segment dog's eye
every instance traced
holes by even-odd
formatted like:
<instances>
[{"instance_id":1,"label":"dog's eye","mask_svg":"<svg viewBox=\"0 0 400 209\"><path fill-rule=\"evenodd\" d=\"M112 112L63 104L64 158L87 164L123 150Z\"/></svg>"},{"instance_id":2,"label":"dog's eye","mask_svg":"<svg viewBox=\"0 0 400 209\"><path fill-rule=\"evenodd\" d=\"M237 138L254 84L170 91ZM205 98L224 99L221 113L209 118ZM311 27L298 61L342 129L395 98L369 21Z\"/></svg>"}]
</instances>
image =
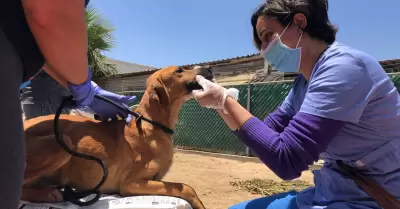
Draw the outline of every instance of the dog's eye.
<instances>
[{"instance_id":1,"label":"dog's eye","mask_svg":"<svg viewBox=\"0 0 400 209\"><path fill-rule=\"evenodd\" d=\"M178 73L182 73L184 70L181 68L179 68L174 72Z\"/></svg>"}]
</instances>

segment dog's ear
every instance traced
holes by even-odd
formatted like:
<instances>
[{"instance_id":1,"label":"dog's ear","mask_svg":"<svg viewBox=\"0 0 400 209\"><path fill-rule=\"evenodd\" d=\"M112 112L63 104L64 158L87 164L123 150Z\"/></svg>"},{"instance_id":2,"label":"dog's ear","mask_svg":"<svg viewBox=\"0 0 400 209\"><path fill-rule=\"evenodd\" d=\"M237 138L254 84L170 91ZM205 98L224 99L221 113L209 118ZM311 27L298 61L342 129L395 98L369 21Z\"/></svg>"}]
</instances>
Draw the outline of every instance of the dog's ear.
<instances>
[{"instance_id":1,"label":"dog's ear","mask_svg":"<svg viewBox=\"0 0 400 209\"><path fill-rule=\"evenodd\" d=\"M170 104L170 100L168 92L165 86L162 82L159 81L159 82L151 84L151 89L149 94L150 98L150 101L154 104L161 105L159 106L164 107L169 108Z\"/></svg>"}]
</instances>

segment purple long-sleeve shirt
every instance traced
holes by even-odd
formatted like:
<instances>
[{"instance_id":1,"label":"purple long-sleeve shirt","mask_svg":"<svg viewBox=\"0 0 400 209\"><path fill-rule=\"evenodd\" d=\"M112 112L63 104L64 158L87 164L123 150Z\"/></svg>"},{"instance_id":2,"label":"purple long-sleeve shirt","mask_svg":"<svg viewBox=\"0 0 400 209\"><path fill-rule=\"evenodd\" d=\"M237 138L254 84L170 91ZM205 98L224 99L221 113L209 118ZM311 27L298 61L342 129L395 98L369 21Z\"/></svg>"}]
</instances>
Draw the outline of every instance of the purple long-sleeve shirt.
<instances>
[{"instance_id":1,"label":"purple long-sleeve shirt","mask_svg":"<svg viewBox=\"0 0 400 209\"><path fill-rule=\"evenodd\" d=\"M249 119L240 129L237 133L241 140L257 153L261 160L266 164L282 178L289 179L299 176L302 170L307 169L306 165L318 159L318 154L323 151L319 156L325 158L330 165L319 171L314 171L314 181L315 187L309 188L298 193L294 205L298 208L339 208L343 209L380 208L376 202L351 179L345 178L335 164L336 159L362 170L364 174L396 197L400 197L400 157L399 153L400 141L400 97L395 86L382 67L373 57L353 48L334 42L326 51L316 63L308 80L301 75L293 83L292 88L276 112L272 114L263 122L255 118Z\"/></svg>"},{"instance_id":2,"label":"purple long-sleeve shirt","mask_svg":"<svg viewBox=\"0 0 400 209\"><path fill-rule=\"evenodd\" d=\"M285 180L290 180L299 177L302 171L307 170L309 165L318 160L319 154L325 150L337 131L344 125L344 122L316 116L300 112L293 117L287 114L278 108L275 112L271 114L263 121L253 117L244 123L240 130L234 132L247 146L257 154L261 161L269 167L276 175Z\"/></svg>"},{"instance_id":3,"label":"purple long-sleeve shirt","mask_svg":"<svg viewBox=\"0 0 400 209\"><path fill-rule=\"evenodd\" d=\"M293 117L292 115L288 114L280 109L279 107L278 109L267 116L264 120L264 124L265 124L276 132L281 133L288 124Z\"/></svg>"}]
</instances>

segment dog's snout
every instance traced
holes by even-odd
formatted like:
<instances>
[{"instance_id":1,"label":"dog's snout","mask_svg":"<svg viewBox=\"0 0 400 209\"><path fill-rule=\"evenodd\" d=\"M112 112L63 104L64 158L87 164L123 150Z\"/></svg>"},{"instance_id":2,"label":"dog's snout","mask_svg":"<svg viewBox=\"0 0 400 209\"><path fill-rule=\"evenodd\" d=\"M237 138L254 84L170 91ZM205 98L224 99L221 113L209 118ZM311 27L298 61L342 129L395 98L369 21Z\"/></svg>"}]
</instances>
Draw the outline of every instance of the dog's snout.
<instances>
[{"instance_id":1,"label":"dog's snout","mask_svg":"<svg viewBox=\"0 0 400 209\"><path fill-rule=\"evenodd\" d=\"M202 67L204 68L200 68L198 74L199 75L200 75L204 77L209 80L212 80L214 77L214 73L212 68L210 67Z\"/></svg>"},{"instance_id":2,"label":"dog's snout","mask_svg":"<svg viewBox=\"0 0 400 209\"><path fill-rule=\"evenodd\" d=\"M196 71L196 75L200 75L207 79L208 80L213 81L214 79L214 72L212 68L210 67L199 66L195 66L193 69ZM193 79L192 81L186 83L186 87L188 90L190 92L194 90L202 89L202 88L196 80L197 79Z\"/></svg>"}]
</instances>

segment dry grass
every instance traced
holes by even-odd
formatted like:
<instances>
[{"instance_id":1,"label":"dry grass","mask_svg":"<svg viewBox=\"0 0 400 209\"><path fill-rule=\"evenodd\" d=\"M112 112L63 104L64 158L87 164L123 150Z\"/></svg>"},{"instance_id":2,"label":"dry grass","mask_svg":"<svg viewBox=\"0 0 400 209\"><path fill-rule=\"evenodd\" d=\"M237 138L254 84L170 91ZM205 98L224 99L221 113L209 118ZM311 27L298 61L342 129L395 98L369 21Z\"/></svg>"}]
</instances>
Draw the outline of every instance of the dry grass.
<instances>
[{"instance_id":1,"label":"dry grass","mask_svg":"<svg viewBox=\"0 0 400 209\"><path fill-rule=\"evenodd\" d=\"M234 186L238 187L247 191L253 194L259 194L263 196L268 196L293 190L300 191L309 187L313 185L305 181L300 180L286 181L282 181L266 180L260 179L254 178L256 179L241 181L234 181L229 183L233 186Z\"/></svg>"},{"instance_id":2,"label":"dry grass","mask_svg":"<svg viewBox=\"0 0 400 209\"><path fill-rule=\"evenodd\" d=\"M314 185L306 181L300 180L284 181L280 181L264 179L255 178L251 180L233 181L230 182L230 185L246 190L252 194L256 194L264 196L268 196L290 191L293 190L300 191ZM314 170L318 170L323 166L319 164L315 164L308 167L310 171Z\"/></svg>"}]
</instances>

